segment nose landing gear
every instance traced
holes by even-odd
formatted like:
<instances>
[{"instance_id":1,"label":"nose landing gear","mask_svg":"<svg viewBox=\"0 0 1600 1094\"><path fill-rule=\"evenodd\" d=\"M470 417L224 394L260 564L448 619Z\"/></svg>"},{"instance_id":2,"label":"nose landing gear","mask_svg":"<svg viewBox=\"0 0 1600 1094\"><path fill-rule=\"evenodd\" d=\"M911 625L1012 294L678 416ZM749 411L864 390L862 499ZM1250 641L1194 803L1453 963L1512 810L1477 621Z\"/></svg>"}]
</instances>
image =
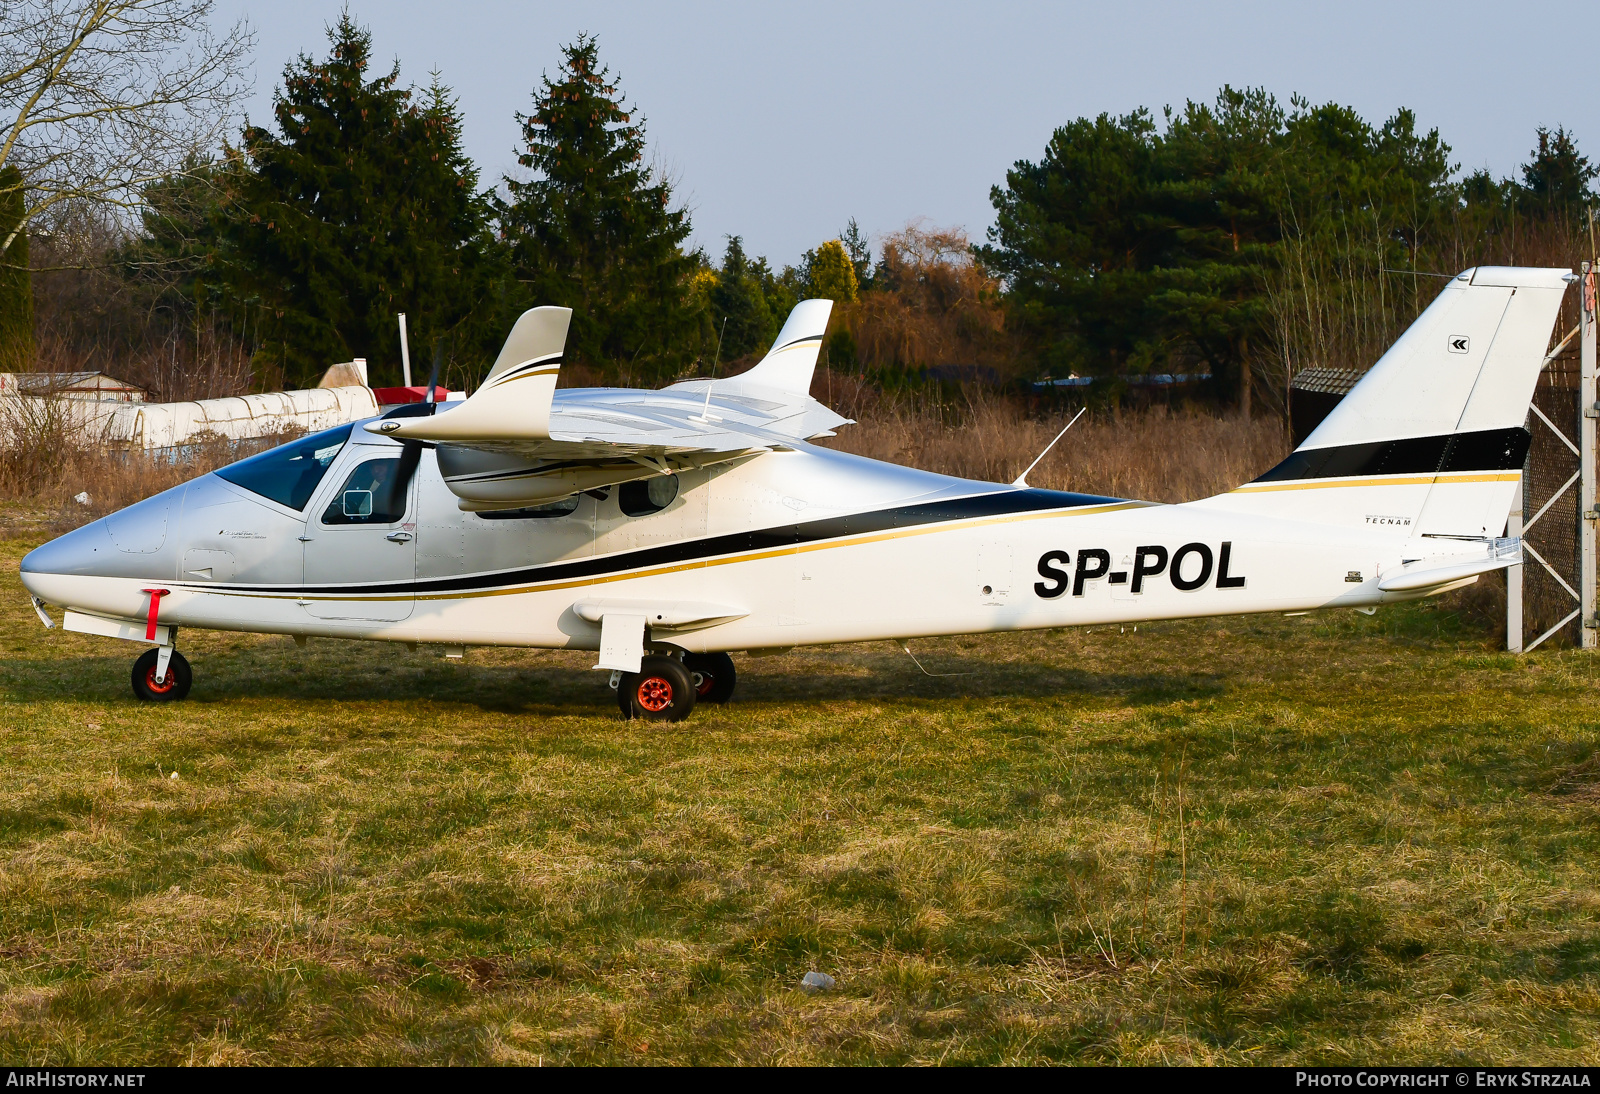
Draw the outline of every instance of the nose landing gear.
<instances>
[{"instance_id":1,"label":"nose landing gear","mask_svg":"<svg viewBox=\"0 0 1600 1094\"><path fill-rule=\"evenodd\" d=\"M165 702L177 701L186 697L192 685L192 669L181 653L172 649L163 679L157 681L160 648L153 648L146 651L134 663L132 673L132 687L136 697L144 701Z\"/></svg>"}]
</instances>

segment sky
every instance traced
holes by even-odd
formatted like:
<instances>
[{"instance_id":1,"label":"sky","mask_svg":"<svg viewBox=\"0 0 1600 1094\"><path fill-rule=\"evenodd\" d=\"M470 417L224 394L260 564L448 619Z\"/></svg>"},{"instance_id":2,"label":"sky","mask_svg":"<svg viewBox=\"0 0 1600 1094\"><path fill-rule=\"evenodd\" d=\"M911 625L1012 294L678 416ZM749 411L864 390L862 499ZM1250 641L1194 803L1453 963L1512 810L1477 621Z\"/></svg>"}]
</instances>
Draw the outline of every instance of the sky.
<instances>
[{"instance_id":1,"label":"sky","mask_svg":"<svg viewBox=\"0 0 1600 1094\"><path fill-rule=\"evenodd\" d=\"M1538 126L1565 126L1592 157L1600 160L1600 97L1582 101L1567 74L1600 29L1600 2L1451 2L1097 3L681 2L671 3L349 0L350 12L373 34L375 59L400 62L403 82L424 85L435 68L460 99L467 148L487 185L517 168L518 111L526 112L543 73L556 71L563 46L583 31L598 36L601 54L629 101L644 114L651 151L692 213L693 242L719 257L729 234L780 267L841 232L853 216L868 235L881 236L921 217L939 227L960 226L978 241L994 220L988 194L1016 160L1038 158L1054 128L1079 117L1210 100L1223 84L1264 87L1286 104L1292 94L1351 105L1376 125L1404 105L1416 111L1422 129L1437 127L1463 169L1510 175L1528 158ZM302 52L326 55L326 29L345 6L343 0L215 0L218 25L247 17L257 34L255 92L246 105L251 121L270 124L272 91L286 63Z\"/></svg>"}]
</instances>

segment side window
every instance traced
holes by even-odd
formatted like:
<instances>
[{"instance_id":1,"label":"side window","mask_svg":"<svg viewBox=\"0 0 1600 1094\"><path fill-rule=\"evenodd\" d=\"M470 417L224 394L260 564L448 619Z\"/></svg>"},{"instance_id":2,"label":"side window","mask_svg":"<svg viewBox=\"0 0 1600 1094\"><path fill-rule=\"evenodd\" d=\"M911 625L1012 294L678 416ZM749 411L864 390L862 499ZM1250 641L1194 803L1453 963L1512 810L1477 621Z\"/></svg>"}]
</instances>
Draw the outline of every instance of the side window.
<instances>
[{"instance_id":1,"label":"side window","mask_svg":"<svg viewBox=\"0 0 1600 1094\"><path fill-rule=\"evenodd\" d=\"M553 503L508 510L484 511L476 513L480 518L488 520L510 520L558 518L570 514L576 510L579 500L577 494Z\"/></svg>"},{"instance_id":2,"label":"side window","mask_svg":"<svg viewBox=\"0 0 1600 1094\"><path fill-rule=\"evenodd\" d=\"M295 510L304 510L330 465L349 437L353 426L345 425L299 439L217 470L218 477Z\"/></svg>"},{"instance_id":3,"label":"side window","mask_svg":"<svg viewBox=\"0 0 1600 1094\"><path fill-rule=\"evenodd\" d=\"M349 475L340 491L335 494L321 518L323 525L359 525L396 523L405 516L409 478L402 470L402 457L371 459L356 466Z\"/></svg>"},{"instance_id":4,"label":"side window","mask_svg":"<svg viewBox=\"0 0 1600 1094\"><path fill-rule=\"evenodd\" d=\"M619 507L625 515L635 517L653 514L667 507L678 496L679 482L677 476L652 476L648 479L631 481L621 484L618 495Z\"/></svg>"}]
</instances>

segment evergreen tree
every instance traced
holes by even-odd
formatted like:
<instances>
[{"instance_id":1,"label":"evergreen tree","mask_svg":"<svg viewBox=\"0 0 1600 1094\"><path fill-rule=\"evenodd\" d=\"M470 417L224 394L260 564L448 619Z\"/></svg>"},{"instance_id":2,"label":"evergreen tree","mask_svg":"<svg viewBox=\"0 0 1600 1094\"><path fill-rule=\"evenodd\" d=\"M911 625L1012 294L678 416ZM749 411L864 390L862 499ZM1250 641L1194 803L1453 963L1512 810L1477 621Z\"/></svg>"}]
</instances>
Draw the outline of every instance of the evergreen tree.
<instances>
[{"instance_id":1,"label":"evergreen tree","mask_svg":"<svg viewBox=\"0 0 1600 1094\"><path fill-rule=\"evenodd\" d=\"M253 125L243 131L244 168L234 176L220 242L234 299L260 307L263 352L278 361L290 383L310 383L331 363L365 356L376 383L399 383L400 359L396 312L407 312L413 349L447 344L457 349L495 336L483 330L481 304L494 274L495 246L488 229L489 196L477 192L477 175L461 147L461 122L455 103L436 77L418 105L411 90L399 87L399 67L370 80L371 37L345 13L329 32L331 54L320 63L305 55L284 69L284 85L274 98L277 133Z\"/></svg>"},{"instance_id":2,"label":"evergreen tree","mask_svg":"<svg viewBox=\"0 0 1600 1094\"><path fill-rule=\"evenodd\" d=\"M1575 141L1562 127L1553 133L1541 126L1537 131L1537 146L1532 153L1532 160L1522 168L1523 180L1516 189L1521 205L1529 212L1550 212L1569 220L1576 219L1586 207L1594 203L1595 195L1589 186L1600 171L1586 157L1579 154Z\"/></svg>"},{"instance_id":3,"label":"evergreen tree","mask_svg":"<svg viewBox=\"0 0 1600 1094\"><path fill-rule=\"evenodd\" d=\"M1019 162L991 195L998 214L988 246L975 248L980 259L1009 282L1010 315L1031 344L1036 367L1058 374L1068 369L1105 376L1208 365L1221 400L1249 405L1251 360L1279 335L1272 314L1270 282L1291 242L1299 259L1336 267L1358 253L1381 269L1416 269L1418 251L1455 213L1458 191L1450 185L1449 149L1434 131L1418 133L1412 113L1402 110L1377 130L1348 108L1295 101L1287 114L1265 91L1223 88L1213 104L1190 104L1159 133L1147 113L1079 120L1056 130L1040 163ZM1418 278L1408 278L1404 293L1425 291Z\"/></svg>"},{"instance_id":4,"label":"evergreen tree","mask_svg":"<svg viewBox=\"0 0 1600 1094\"><path fill-rule=\"evenodd\" d=\"M744 254L741 236L731 236L728 240L721 268L709 296L711 320L721 339L721 360L725 362L740 359L769 348L782 316L775 316L767 301L763 275L767 273L765 260L752 261Z\"/></svg>"},{"instance_id":5,"label":"evergreen tree","mask_svg":"<svg viewBox=\"0 0 1600 1094\"><path fill-rule=\"evenodd\" d=\"M1160 280L1151 274L1174 244L1174 225L1157 215L1154 192L1159 141L1149 112L1140 110L1122 117L1081 118L1055 130L1040 162L1018 161L1006 175L1006 186L990 190L998 221L989 231L990 244L974 248L983 265L1008 281L1012 316L1032 344L1037 367L1060 375L1072 370L1105 376L1125 370L1130 361L1148 360L1161 348L1149 301Z\"/></svg>"},{"instance_id":6,"label":"evergreen tree","mask_svg":"<svg viewBox=\"0 0 1600 1094\"><path fill-rule=\"evenodd\" d=\"M870 243L860 230L856 220L853 216L848 222L845 232L841 235L840 240L848 254L854 271L859 291L867 291L871 289L872 260Z\"/></svg>"},{"instance_id":7,"label":"evergreen tree","mask_svg":"<svg viewBox=\"0 0 1600 1094\"><path fill-rule=\"evenodd\" d=\"M27 230L18 230L25 209L23 180L16 166L7 166L0 170L0 244L15 231L16 235L8 248L0 252L0 371L26 371L31 369L34 356L33 305Z\"/></svg>"},{"instance_id":8,"label":"evergreen tree","mask_svg":"<svg viewBox=\"0 0 1600 1094\"><path fill-rule=\"evenodd\" d=\"M517 280L524 286L524 304L562 304L574 310L566 348L569 355L593 364L620 364L667 376L701 350L699 321L691 302L697 260L680 249L691 231L687 210L672 207L670 185L644 164L645 133L599 60L597 40L587 35L563 49L564 63L554 78L545 76L530 115L521 115L525 148L518 161L536 174L531 180L505 179L512 201L500 208L501 229L509 242Z\"/></svg>"},{"instance_id":9,"label":"evergreen tree","mask_svg":"<svg viewBox=\"0 0 1600 1094\"><path fill-rule=\"evenodd\" d=\"M1162 136L1154 193L1156 207L1176 228L1148 305L1168 345L1197 357L1210 367L1213 388L1248 411L1251 397L1249 342L1261 334L1267 320L1262 281L1279 228L1276 206L1279 151L1275 144L1285 116L1273 98L1260 89L1240 91L1224 86L1214 105L1190 102Z\"/></svg>"}]
</instances>

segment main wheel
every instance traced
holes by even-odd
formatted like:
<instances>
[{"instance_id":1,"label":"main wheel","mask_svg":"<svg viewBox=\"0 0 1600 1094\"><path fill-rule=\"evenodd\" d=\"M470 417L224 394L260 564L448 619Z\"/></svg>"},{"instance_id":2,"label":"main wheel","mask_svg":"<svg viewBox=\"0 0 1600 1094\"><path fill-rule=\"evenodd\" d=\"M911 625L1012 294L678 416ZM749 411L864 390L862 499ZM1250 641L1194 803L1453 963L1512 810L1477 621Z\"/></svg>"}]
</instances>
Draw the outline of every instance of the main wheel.
<instances>
[{"instance_id":1,"label":"main wheel","mask_svg":"<svg viewBox=\"0 0 1600 1094\"><path fill-rule=\"evenodd\" d=\"M157 665L159 650L150 648L134 662L132 673L132 687L136 697L146 701L167 702L181 700L187 696L192 685L192 670L183 655L175 650L171 654L164 680L158 683L156 679Z\"/></svg>"},{"instance_id":2,"label":"main wheel","mask_svg":"<svg viewBox=\"0 0 1600 1094\"><path fill-rule=\"evenodd\" d=\"M722 704L728 702L735 688L737 676L732 658L725 652L699 654L691 653L685 655L683 663L695 684L698 701Z\"/></svg>"},{"instance_id":3,"label":"main wheel","mask_svg":"<svg viewBox=\"0 0 1600 1094\"><path fill-rule=\"evenodd\" d=\"M680 721L690 716L697 698L696 687L687 669L675 659L662 656L648 656L642 659L640 673L624 673L619 685L619 705L624 705L624 712L628 717L656 721Z\"/></svg>"}]
</instances>

